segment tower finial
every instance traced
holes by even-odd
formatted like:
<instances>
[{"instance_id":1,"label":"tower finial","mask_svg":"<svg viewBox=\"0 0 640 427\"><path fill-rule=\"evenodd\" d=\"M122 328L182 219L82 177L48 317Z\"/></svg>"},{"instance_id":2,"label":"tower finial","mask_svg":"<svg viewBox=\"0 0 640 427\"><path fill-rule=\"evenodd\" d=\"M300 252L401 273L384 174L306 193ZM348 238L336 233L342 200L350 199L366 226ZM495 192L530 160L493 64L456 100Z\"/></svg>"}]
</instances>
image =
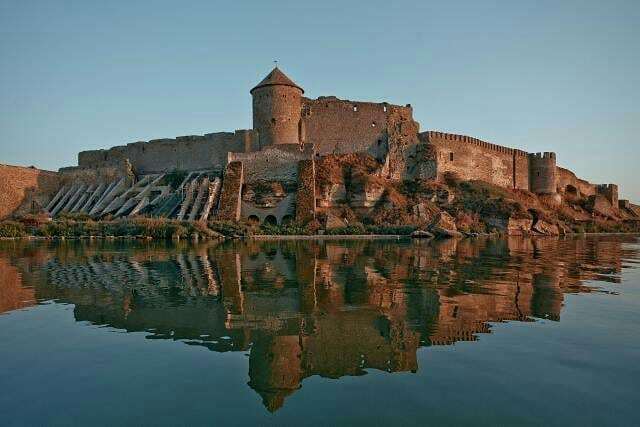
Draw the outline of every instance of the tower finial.
<instances>
[{"instance_id":1,"label":"tower finial","mask_svg":"<svg viewBox=\"0 0 640 427\"><path fill-rule=\"evenodd\" d=\"M275 65L275 68L278 68L278 60L275 60L273 61Z\"/></svg>"}]
</instances>

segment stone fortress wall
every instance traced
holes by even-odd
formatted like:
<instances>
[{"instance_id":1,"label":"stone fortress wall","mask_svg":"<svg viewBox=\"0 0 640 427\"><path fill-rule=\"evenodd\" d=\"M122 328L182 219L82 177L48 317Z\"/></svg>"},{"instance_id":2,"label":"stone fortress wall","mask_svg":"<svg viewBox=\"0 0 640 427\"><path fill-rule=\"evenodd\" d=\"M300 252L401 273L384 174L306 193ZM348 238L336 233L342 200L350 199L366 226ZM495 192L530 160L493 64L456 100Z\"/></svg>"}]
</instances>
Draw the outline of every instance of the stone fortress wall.
<instances>
[{"instance_id":1,"label":"stone fortress wall","mask_svg":"<svg viewBox=\"0 0 640 427\"><path fill-rule=\"evenodd\" d=\"M537 194L556 194L575 193L586 197L599 195L607 199L612 206L618 207L618 187L614 184L594 184L579 178L572 172L557 165L555 152L531 153L490 143L472 137L435 131L428 131L420 134L420 140L434 150L436 175L430 177L442 181L447 173L451 173L459 179L468 180L481 180L507 188L528 190Z\"/></svg>"},{"instance_id":2,"label":"stone fortress wall","mask_svg":"<svg viewBox=\"0 0 640 427\"><path fill-rule=\"evenodd\" d=\"M420 134L421 140L430 145L435 150L435 160L437 164L437 174L436 179L443 180L446 173L451 173L461 179L468 180L482 180L503 187L529 190L529 182L530 170L528 158L529 154L521 150L514 149L490 143L468 136L432 131L428 131Z\"/></svg>"},{"instance_id":3,"label":"stone fortress wall","mask_svg":"<svg viewBox=\"0 0 640 427\"><path fill-rule=\"evenodd\" d=\"M302 117L304 141L313 145L319 155L336 154L346 154L356 152L367 153L382 160L388 151L388 142L389 130L395 128L398 116L396 112L412 118L412 110L410 106L403 107L386 103L361 102L341 99L332 96L313 99L303 98L302 109Z\"/></svg>"},{"instance_id":4,"label":"stone fortress wall","mask_svg":"<svg viewBox=\"0 0 640 427\"><path fill-rule=\"evenodd\" d=\"M414 121L412 106L345 100L332 96L323 96L313 99L303 97L304 90L275 67L251 92L253 105L253 129L135 142L102 150L83 151L78 154L78 166L59 169L58 186L80 181L88 187L98 183L114 182L125 176L132 184L143 175L167 173L174 170L205 171L212 176L223 175L230 164L241 164L228 176L234 176L235 184L230 187L223 182L221 200L243 196L243 190L255 193L267 183L279 182L276 197L266 201L261 198L244 197L242 211L249 212L251 203L261 205L262 213L297 211L296 194L299 190L299 162L313 162L322 156L366 153L380 162L382 175L391 180L421 178L443 180L450 174L465 180L482 180L506 188L526 190L539 194L574 193L589 197L601 196L618 207L618 188L613 184L595 185L579 178L569 170L557 166L555 153L533 153L489 143L469 136L433 131L420 132L418 123ZM8 206L20 205L22 196L16 196ZM19 189L25 186L17 182L8 180ZM226 188L233 189L233 195L225 194ZM241 206L236 199L234 206Z\"/></svg>"},{"instance_id":5,"label":"stone fortress wall","mask_svg":"<svg viewBox=\"0 0 640 427\"><path fill-rule=\"evenodd\" d=\"M257 146L257 134L251 130L238 130L234 132L223 132L200 135L181 136L176 138L157 139L146 142L140 141L121 146L117 146L106 150L95 150L79 152L77 165L81 168L98 168L127 158L136 173L143 174L166 172L176 169L183 170L198 170L215 169L222 170L227 163L227 152L242 152L255 150Z\"/></svg>"},{"instance_id":6,"label":"stone fortress wall","mask_svg":"<svg viewBox=\"0 0 640 427\"><path fill-rule=\"evenodd\" d=\"M278 181L288 183L296 183L298 178L298 162L301 160L312 159L314 154L313 146L310 144L276 144L278 145L269 146L259 151L255 151L243 153L228 152L228 163L239 161L243 163L245 169L244 178L244 183L253 183L263 181Z\"/></svg>"}]
</instances>

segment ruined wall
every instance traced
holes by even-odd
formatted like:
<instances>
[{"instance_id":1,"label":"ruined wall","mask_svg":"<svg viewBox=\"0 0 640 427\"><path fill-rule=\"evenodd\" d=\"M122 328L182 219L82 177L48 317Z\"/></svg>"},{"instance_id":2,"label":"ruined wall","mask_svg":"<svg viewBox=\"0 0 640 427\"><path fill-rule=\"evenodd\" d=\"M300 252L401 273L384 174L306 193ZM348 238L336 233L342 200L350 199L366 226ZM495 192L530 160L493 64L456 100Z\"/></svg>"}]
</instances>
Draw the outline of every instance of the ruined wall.
<instances>
[{"instance_id":1,"label":"ruined wall","mask_svg":"<svg viewBox=\"0 0 640 427\"><path fill-rule=\"evenodd\" d=\"M295 182L297 179L298 161L313 158L313 146L309 144L278 144L263 148L261 151L246 153L228 153L228 162L241 161L244 166L244 182L251 183L262 181Z\"/></svg>"},{"instance_id":2,"label":"ruined wall","mask_svg":"<svg viewBox=\"0 0 640 427\"><path fill-rule=\"evenodd\" d=\"M596 194L595 186L587 181L579 178L571 171L561 167L556 167L557 183L557 187L563 192L571 192L574 187L582 196L590 196Z\"/></svg>"},{"instance_id":3,"label":"ruined wall","mask_svg":"<svg viewBox=\"0 0 640 427\"><path fill-rule=\"evenodd\" d=\"M320 155L333 154L343 154L355 152L365 152L379 159L383 159L387 152L387 138L389 126L396 127L395 122L389 123L389 118L409 118L412 122L412 110L410 106L403 107L384 103L359 102L344 100L331 96L314 99L302 98L302 121L304 129L304 141L315 145L316 150Z\"/></svg>"},{"instance_id":4,"label":"ruined wall","mask_svg":"<svg viewBox=\"0 0 640 427\"><path fill-rule=\"evenodd\" d=\"M437 163L437 179L443 179L446 173L453 173L461 179L468 180L481 180L508 188L529 189L529 167L528 156L526 152L485 142L472 137L432 131L428 131L420 135L421 140L426 140L435 152L435 159Z\"/></svg>"},{"instance_id":5,"label":"ruined wall","mask_svg":"<svg viewBox=\"0 0 640 427\"><path fill-rule=\"evenodd\" d=\"M88 185L92 185L98 183L103 183L112 182L124 177L128 177L133 179L133 169L129 159L123 158L106 161L100 164L100 166L88 167L76 166L78 167L67 167L59 169L61 184L63 185L80 182Z\"/></svg>"},{"instance_id":6,"label":"ruined wall","mask_svg":"<svg viewBox=\"0 0 640 427\"><path fill-rule=\"evenodd\" d=\"M60 177L58 173L39 169L5 165L0 165L0 219L4 219L14 215L20 215L38 212L46 206L49 201L59 189L60 185Z\"/></svg>"},{"instance_id":7,"label":"ruined wall","mask_svg":"<svg viewBox=\"0 0 640 427\"><path fill-rule=\"evenodd\" d=\"M298 186L296 196L296 220L305 223L315 219L316 198L315 197L315 164L313 159L303 160L298 162Z\"/></svg>"},{"instance_id":8,"label":"ruined wall","mask_svg":"<svg viewBox=\"0 0 640 427\"><path fill-rule=\"evenodd\" d=\"M217 219L227 221L237 221L240 219L241 207L241 193L243 182L243 163L238 161L233 161L228 164L225 170L219 204Z\"/></svg>"},{"instance_id":9,"label":"ruined wall","mask_svg":"<svg viewBox=\"0 0 640 427\"><path fill-rule=\"evenodd\" d=\"M104 167L123 159L128 159L136 173L143 174L165 172L177 169L184 170L223 169L227 161L227 151L240 152L250 151L257 147L257 136L255 132L250 130L239 130L234 133L228 132L212 133L201 136L183 136L172 139L161 139L131 143L124 146L118 146L105 150L96 150L80 152L78 156L78 166L87 168Z\"/></svg>"}]
</instances>

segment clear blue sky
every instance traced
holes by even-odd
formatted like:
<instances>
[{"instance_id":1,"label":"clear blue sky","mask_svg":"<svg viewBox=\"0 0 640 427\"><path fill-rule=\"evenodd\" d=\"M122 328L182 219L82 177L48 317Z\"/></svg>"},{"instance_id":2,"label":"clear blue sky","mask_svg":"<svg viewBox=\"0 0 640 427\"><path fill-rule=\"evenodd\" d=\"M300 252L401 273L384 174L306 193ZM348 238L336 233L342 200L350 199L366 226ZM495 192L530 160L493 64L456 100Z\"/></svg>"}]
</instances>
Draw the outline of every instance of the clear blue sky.
<instances>
[{"instance_id":1,"label":"clear blue sky","mask_svg":"<svg viewBox=\"0 0 640 427\"><path fill-rule=\"evenodd\" d=\"M76 164L76 152L151 139L251 127L250 88L268 72L277 58L283 70L306 90L306 96L334 95L348 99L410 103L422 127L472 135L489 141L532 151L557 151L559 163L594 183L619 182L622 195L640 202L640 35L640 1L399 1L206 1L60 1L0 0L0 163L30 165L50 169Z\"/></svg>"}]
</instances>

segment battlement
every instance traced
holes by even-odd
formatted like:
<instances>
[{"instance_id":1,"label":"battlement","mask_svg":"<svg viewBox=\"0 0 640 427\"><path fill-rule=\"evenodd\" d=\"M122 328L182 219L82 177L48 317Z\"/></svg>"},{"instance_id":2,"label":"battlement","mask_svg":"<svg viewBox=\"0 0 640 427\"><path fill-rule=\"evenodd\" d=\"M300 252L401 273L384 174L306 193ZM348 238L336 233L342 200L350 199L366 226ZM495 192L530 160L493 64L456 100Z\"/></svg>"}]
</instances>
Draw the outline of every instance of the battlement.
<instances>
[{"instance_id":1,"label":"battlement","mask_svg":"<svg viewBox=\"0 0 640 427\"><path fill-rule=\"evenodd\" d=\"M384 113L388 114L397 111L407 111L412 113L412 107L410 103L403 106L384 102L352 101L354 100L341 99L335 96L320 96L315 99L307 98L302 97L303 111L303 116L311 114L310 108L337 108L350 110L355 113L371 112Z\"/></svg>"},{"instance_id":2,"label":"battlement","mask_svg":"<svg viewBox=\"0 0 640 427\"><path fill-rule=\"evenodd\" d=\"M597 184L596 187L599 192L609 191L618 189L618 185L616 184Z\"/></svg>"},{"instance_id":3,"label":"battlement","mask_svg":"<svg viewBox=\"0 0 640 427\"><path fill-rule=\"evenodd\" d=\"M530 169L530 191L540 194L553 194L557 193L558 179L558 173L556 165L556 156L554 152L546 152L542 153L531 153L529 157Z\"/></svg>"},{"instance_id":4,"label":"battlement","mask_svg":"<svg viewBox=\"0 0 640 427\"><path fill-rule=\"evenodd\" d=\"M470 136L434 131L428 131L421 134L422 136L426 135L428 141L445 140L457 142L464 144L470 144L475 145L484 149L490 150L501 153L504 153L521 157L525 157L530 154L522 150L515 149L487 142Z\"/></svg>"},{"instance_id":5,"label":"battlement","mask_svg":"<svg viewBox=\"0 0 640 427\"><path fill-rule=\"evenodd\" d=\"M553 152L546 152L542 153L538 152L539 153L530 153L530 155L533 159L537 160L541 159L556 160L556 154Z\"/></svg>"}]
</instances>

